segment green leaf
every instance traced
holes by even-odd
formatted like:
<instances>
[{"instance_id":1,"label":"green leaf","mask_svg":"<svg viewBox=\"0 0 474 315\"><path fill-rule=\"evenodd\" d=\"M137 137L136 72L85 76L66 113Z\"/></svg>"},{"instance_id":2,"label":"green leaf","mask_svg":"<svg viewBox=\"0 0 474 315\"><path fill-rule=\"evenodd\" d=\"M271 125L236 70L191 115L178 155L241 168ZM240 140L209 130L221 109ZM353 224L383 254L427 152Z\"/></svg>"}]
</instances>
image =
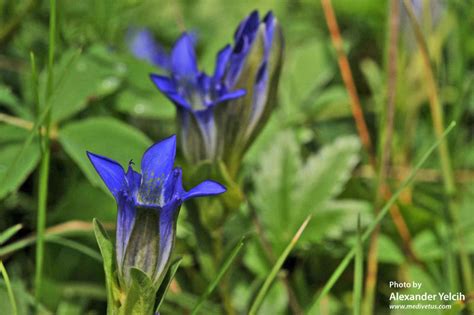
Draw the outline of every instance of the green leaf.
<instances>
[{"instance_id":1,"label":"green leaf","mask_svg":"<svg viewBox=\"0 0 474 315\"><path fill-rule=\"evenodd\" d=\"M27 108L21 104L16 95L12 91L10 87L0 83L0 105L1 105L9 109L13 113L17 116L24 118L31 118L31 113L28 108Z\"/></svg>"},{"instance_id":2,"label":"green leaf","mask_svg":"<svg viewBox=\"0 0 474 315\"><path fill-rule=\"evenodd\" d=\"M0 233L0 245L2 245L6 242L18 232L24 226L21 224L17 224L8 228L4 231Z\"/></svg>"},{"instance_id":3,"label":"green leaf","mask_svg":"<svg viewBox=\"0 0 474 315\"><path fill-rule=\"evenodd\" d=\"M356 227L358 213L361 215L361 224L364 228L373 218L372 206L369 202L361 200L341 199L336 200L331 200L325 203L317 212L317 219L308 226L306 234L302 237L302 241L305 240L313 242L319 242L326 238L335 239L340 239L346 233L354 232Z\"/></svg>"},{"instance_id":4,"label":"green leaf","mask_svg":"<svg viewBox=\"0 0 474 315\"><path fill-rule=\"evenodd\" d=\"M405 262L406 259L404 254L391 238L383 234L380 234L378 240L378 258L379 262L383 263L394 264L399 265ZM422 257L421 255L417 257Z\"/></svg>"},{"instance_id":5,"label":"green leaf","mask_svg":"<svg viewBox=\"0 0 474 315\"><path fill-rule=\"evenodd\" d=\"M114 274L115 274L115 267L114 250L113 245L105 229L98 220L94 219L93 222L95 236L102 256L106 282L107 296L108 303L107 312L108 315L116 315L115 311L117 307L117 300L115 291L118 290L117 282L116 282Z\"/></svg>"},{"instance_id":6,"label":"green leaf","mask_svg":"<svg viewBox=\"0 0 474 315\"><path fill-rule=\"evenodd\" d=\"M293 55L287 67L290 74L290 84L292 93L291 93L293 102L297 104L306 99L313 90L319 86L321 86L331 79L333 75L333 63L330 62L327 47L323 41L319 40L312 40L298 47L293 51ZM318 80L321 76L324 80ZM330 75L325 74L329 71Z\"/></svg>"},{"instance_id":7,"label":"green leaf","mask_svg":"<svg viewBox=\"0 0 474 315\"><path fill-rule=\"evenodd\" d=\"M257 277L262 278L266 276L272 267L269 264L268 259L266 259L265 253L262 247L261 242L256 239L252 239L252 240L248 242L246 248L245 253L243 257L243 261L246 267L256 275Z\"/></svg>"},{"instance_id":8,"label":"green leaf","mask_svg":"<svg viewBox=\"0 0 474 315\"><path fill-rule=\"evenodd\" d=\"M351 116L352 114L346 89L342 86L331 86L325 89L319 94L315 101L311 104L311 108L310 112L312 116L314 116L317 121L321 121L339 118L344 117Z\"/></svg>"},{"instance_id":9,"label":"green leaf","mask_svg":"<svg viewBox=\"0 0 474 315\"><path fill-rule=\"evenodd\" d=\"M58 201L56 206L48 217L49 222L63 222L71 220L79 220L89 222L91 222L94 217L103 222L114 222L117 214L117 206L115 201L110 194L97 187L92 186L90 182L85 179L81 179L71 183Z\"/></svg>"},{"instance_id":10,"label":"green leaf","mask_svg":"<svg viewBox=\"0 0 474 315\"><path fill-rule=\"evenodd\" d=\"M174 119L176 110L173 104L161 94L159 90L148 92L135 90L130 88L124 91L118 95L118 99L116 104L116 108L118 111L126 113L136 117L142 117L148 119L158 119L169 120Z\"/></svg>"},{"instance_id":11,"label":"green leaf","mask_svg":"<svg viewBox=\"0 0 474 315\"><path fill-rule=\"evenodd\" d=\"M259 170L254 177L256 189L256 193L250 197L258 212L263 224L267 229L269 238L279 245L280 249L291 238L291 234L295 229L291 230L290 223L294 222L293 211L295 188L298 182L298 172L301 163L299 155L299 149L292 133L286 132L279 135L267 152L263 153Z\"/></svg>"},{"instance_id":12,"label":"green leaf","mask_svg":"<svg viewBox=\"0 0 474 315\"><path fill-rule=\"evenodd\" d=\"M78 242L58 236L51 235L47 237L47 241L49 242L58 244L62 246L71 248L99 262L102 262L101 256L97 251L90 248L90 247L86 246L79 242Z\"/></svg>"},{"instance_id":13,"label":"green leaf","mask_svg":"<svg viewBox=\"0 0 474 315\"><path fill-rule=\"evenodd\" d=\"M97 46L91 48L85 53L76 57L77 52L73 51L69 52L62 58L57 67L58 72L62 72L63 74L58 81L50 100L52 104L52 118L53 122L62 121L78 113L86 107L90 100L102 97L111 93L119 87L126 69L124 65L119 64L111 53L104 47Z\"/></svg>"},{"instance_id":14,"label":"green leaf","mask_svg":"<svg viewBox=\"0 0 474 315\"><path fill-rule=\"evenodd\" d=\"M421 260L426 261L439 260L443 258L445 254L442 248L436 235L430 230L425 230L418 233L413 239L413 248L418 258L419 256Z\"/></svg>"},{"instance_id":15,"label":"green leaf","mask_svg":"<svg viewBox=\"0 0 474 315\"><path fill-rule=\"evenodd\" d=\"M88 179L95 185L99 185L107 191L105 187L87 157L86 151L110 157L125 166L132 159L137 162L141 160L141 156L151 144L151 141L140 131L115 119L106 117L99 117L97 118L90 118L79 122L73 123L67 125L59 131L59 140L67 154L72 158L85 174Z\"/></svg>"},{"instance_id":16,"label":"green leaf","mask_svg":"<svg viewBox=\"0 0 474 315\"><path fill-rule=\"evenodd\" d=\"M0 151L0 200L9 193L15 190L23 183L39 162L40 154L39 146L37 141L32 141L24 150L19 159L18 158L18 154L22 149L25 139L28 135L28 131L13 126L5 125L0 125L0 147L2 148ZM12 166L14 168L9 170Z\"/></svg>"},{"instance_id":17,"label":"green leaf","mask_svg":"<svg viewBox=\"0 0 474 315\"><path fill-rule=\"evenodd\" d=\"M167 292L172 281L183 259L182 257L181 257L172 262L160 286L156 295L155 304L156 302L155 313L157 313L158 312L160 307L164 300Z\"/></svg>"},{"instance_id":18,"label":"green leaf","mask_svg":"<svg viewBox=\"0 0 474 315\"><path fill-rule=\"evenodd\" d=\"M333 143L322 148L317 155L310 156L302 169L300 169L298 176L300 180L300 184L296 192L296 197L297 203L295 207L299 213L307 213L307 211L317 211L326 201L339 194L350 177L352 171L358 161L358 155L360 148L360 144L357 138L353 136L349 136L337 138Z\"/></svg>"},{"instance_id":19,"label":"green leaf","mask_svg":"<svg viewBox=\"0 0 474 315\"><path fill-rule=\"evenodd\" d=\"M359 141L353 136L339 138L333 143L322 148L318 154L310 156L303 165L297 143L293 135L285 131L272 144L271 148L263 154L264 158L260 162L260 168L255 175L255 192L251 197L269 237L277 251L281 251L292 236L293 232L309 213L313 213L316 217L320 216L333 224L323 225L324 230L341 224L350 211L326 211L328 202L340 193L343 187L349 178L353 169L358 161L358 153L360 149ZM315 219L307 228L316 233L306 233L303 239L307 241L316 241L320 240L321 221ZM356 220L355 215L350 215L349 219Z\"/></svg>"},{"instance_id":20,"label":"green leaf","mask_svg":"<svg viewBox=\"0 0 474 315\"><path fill-rule=\"evenodd\" d=\"M142 270L135 268L131 268L130 273L131 278L132 282L130 287L126 293L126 297L123 305L120 309L120 314L127 315L152 315L155 303L156 289L153 284L151 280Z\"/></svg>"}]
</instances>

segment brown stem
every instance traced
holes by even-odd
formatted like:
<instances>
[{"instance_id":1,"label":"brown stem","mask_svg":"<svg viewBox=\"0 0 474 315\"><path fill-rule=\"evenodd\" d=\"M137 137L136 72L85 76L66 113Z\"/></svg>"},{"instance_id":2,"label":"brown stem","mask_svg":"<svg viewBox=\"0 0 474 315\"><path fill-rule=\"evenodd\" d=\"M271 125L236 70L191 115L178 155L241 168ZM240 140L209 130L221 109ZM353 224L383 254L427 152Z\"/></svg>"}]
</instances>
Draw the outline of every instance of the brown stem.
<instances>
[{"instance_id":1,"label":"brown stem","mask_svg":"<svg viewBox=\"0 0 474 315\"><path fill-rule=\"evenodd\" d=\"M378 185L375 202L377 215L379 211L388 189L387 179L388 175L391 157L391 148L393 135L395 107L397 74L399 15L399 0L390 0L390 7L389 34L389 43L387 65L387 103L385 129L383 133L381 159L378 178ZM373 314L373 310L377 280L378 260L378 238L380 231L380 225L375 230L371 237L370 242L367 262L366 293L364 299L364 314ZM407 227L401 226L402 230Z\"/></svg>"},{"instance_id":2,"label":"brown stem","mask_svg":"<svg viewBox=\"0 0 474 315\"><path fill-rule=\"evenodd\" d=\"M338 56L338 62L341 74L346 88L350 97L352 113L355 121L359 136L366 152L368 153L370 163L374 170L377 169L377 162L373 151L371 142L361 106L353 79L348 60L343 49L342 41L334 11L330 0L321 0L324 13L334 47ZM413 260L417 260L411 245L411 235L398 207L395 205L390 208L390 212L392 219L403 242L409 256ZM390 198L391 194L387 188L388 193L384 196L386 201Z\"/></svg>"}]
</instances>

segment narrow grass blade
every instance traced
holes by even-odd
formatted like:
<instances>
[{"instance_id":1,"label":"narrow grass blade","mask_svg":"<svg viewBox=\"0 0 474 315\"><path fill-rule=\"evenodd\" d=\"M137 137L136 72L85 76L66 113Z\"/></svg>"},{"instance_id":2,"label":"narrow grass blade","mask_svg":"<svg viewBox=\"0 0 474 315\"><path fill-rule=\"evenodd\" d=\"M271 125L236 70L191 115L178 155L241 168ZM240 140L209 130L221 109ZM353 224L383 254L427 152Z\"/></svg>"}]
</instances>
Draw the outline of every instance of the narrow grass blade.
<instances>
[{"instance_id":1,"label":"narrow grass blade","mask_svg":"<svg viewBox=\"0 0 474 315\"><path fill-rule=\"evenodd\" d=\"M59 236L68 236L89 235L93 230L92 224L87 222L81 221L69 221L47 228L45 234L45 240L48 241L50 237ZM0 259L4 259L5 257L12 254L17 251L29 246L30 246L36 242L36 235L32 235L34 236L29 236L2 247L0 247ZM113 229L113 224L106 224L107 229Z\"/></svg>"},{"instance_id":2,"label":"narrow grass blade","mask_svg":"<svg viewBox=\"0 0 474 315\"><path fill-rule=\"evenodd\" d=\"M202 304L211 294L217 286L222 278L225 274L233 262L236 258L243 246L245 237L242 237L225 260L216 277L208 287L204 293L199 299L193 309L191 313L193 315L197 314Z\"/></svg>"},{"instance_id":3,"label":"narrow grass blade","mask_svg":"<svg viewBox=\"0 0 474 315\"><path fill-rule=\"evenodd\" d=\"M22 224L17 224L13 226L0 233L0 245L4 244L6 242L18 232L23 227Z\"/></svg>"},{"instance_id":4,"label":"narrow grass blade","mask_svg":"<svg viewBox=\"0 0 474 315\"><path fill-rule=\"evenodd\" d=\"M39 84L38 73L36 63L36 58L34 52L30 51L30 56L31 69L32 79L33 90L34 102L34 111L35 117L39 117L40 111L40 103L39 90L38 88Z\"/></svg>"},{"instance_id":5,"label":"narrow grass blade","mask_svg":"<svg viewBox=\"0 0 474 315\"><path fill-rule=\"evenodd\" d=\"M312 215L309 215L302 224L292 239L283 252L277 260L269 274L265 280L256 297L250 308L249 315L255 315L260 307L270 287L282 266L284 262L296 244L310 220Z\"/></svg>"},{"instance_id":6,"label":"narrow grass blade","mask_svg":"<svg viewBox=\"0 0 474 315\"><path fill-rule=\"evenodd\" d=\"M48 236L46 239L47 242L58 244L62 246L68 247L77 251L85 255L90 257L95 260L101 263L102 263L102 258L99 252L96 251L87 246L75 241L58 236Z\"/></svg>"},{"instance_id":7,"label":"narrow grass blade","mask_svg":"<svg viewBox=\"0 0 474 315\"><path fill-rule=\"evenodd\" d=\"M355 256L354 277L353 298L353 315L361 315L361 306L363 283L363 248L361 227L360 218L360 213L358 217L357 228L356 253Z\"/></svg>"},{"instance_id":8,"label":"narrow grass blade","mask_svg":"<svg viewBox=\"0 0 474 315\"><path fill-rule=\"evenodd\" d=\"M9 299L12 307L13 315L17 315L18 313L16 302L13 291L11 285L9 277L2 261L0 261L0 271L4 279L8 294Z\"/></svg>"},{"instance_id":9,"label":"narrow grass blade","mask_svg":"<svg viewBox=\"0 0 474 315\"><path fill-rule=\"evenodd\" d=\"M412 183L418 171L432 153L446 137L456 125L456 122L451 122L447 129L443 132L442 137L435 142L426 152L415 166L410 174L400 186L399 188L392 196L381 210L375 219L366 230L362 236L362 242L365 242L377 226L382 220L388 212L390 208L395 202L405 187ZM315 298L309 308L308 314L318 314L317 307L322 298L329 292L347 267L357 251L355 245L346 255L331 276L319 294Z\"/></svg>"}]
</instances>

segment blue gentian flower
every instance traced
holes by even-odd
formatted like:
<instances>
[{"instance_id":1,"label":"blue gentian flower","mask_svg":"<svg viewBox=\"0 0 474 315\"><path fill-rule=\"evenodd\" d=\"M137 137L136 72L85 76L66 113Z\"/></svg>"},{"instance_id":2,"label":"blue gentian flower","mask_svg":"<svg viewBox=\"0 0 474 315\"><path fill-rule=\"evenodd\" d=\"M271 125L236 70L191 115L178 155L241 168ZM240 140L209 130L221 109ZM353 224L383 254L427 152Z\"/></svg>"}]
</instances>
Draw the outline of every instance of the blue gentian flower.
<instances>
[{"instance_id":1,"label":"blue gentian flower","mask_svg":"<svg viewBox=\"0 0 474 315\"><path fill-rule=\"evenodd\" d=\"M214 113L215 108L218 104L225 103L238 98L246 94L243 89L232 90L226 85L223 78L225 69L231 53L231 47L227 46L218 53L215 70L212 76L198 70L193 38L188 33L184 33L177 41L173 48L170 58L171 62L170 76L163 76L151 73L151 79L155 84L177 107L180 124L180 137L183 151L185 156L192 160L214 159L218 155L217 140L217 129Z\"/></svg>"},{"instance_id":2,"label":"blue gentian flower","mask_svg":"<svg viewBox=\"0 0 474 315\"><path fill-rule=\"evenodd\" d=\"M88 152L88 156L94 167L117 202L118 209L115 246L118 277L122 285L130 287L130 268L135 267L146 273L155 284L160 283L168 266L175 238L176 222L180 207L183 202L191 198L221 194L226 191L225 187L218 183L210 180L205 181L188 191L184 190L182 183L182 172L180 168L173 168L174 164L176 148L176 137L172 136L151 146L144 154L141 163L141 174L135 171L130 163L126 172L119 163L109 158Z\"/></svg>"},{"instance_id":3,"label":"blue gentian flower","mask_svg":"<svg viewBox=\"0 0 474 315\"><path fill-rule=\"evenodd\" d=\"M240 160L242 156L268 119L269 114L276 104L276 94L282 59L283 47L283 36L277 20L270 11L261 21L256 10L241 22L234 35L235 45L227 45L217 53L215 69L213 75L208 75L198 69L194 45L195 39L186 32L176 42L169 56L154 64L165 70L167 76L151 74L152 82L177 106L181 148L188 161L195 162L206 160L223 160L229 164ZM131 45L132 51L138 56L160 54L152 48L156 46L150 36L146 36L146 45Z\"/></svg>"}]
</instances>

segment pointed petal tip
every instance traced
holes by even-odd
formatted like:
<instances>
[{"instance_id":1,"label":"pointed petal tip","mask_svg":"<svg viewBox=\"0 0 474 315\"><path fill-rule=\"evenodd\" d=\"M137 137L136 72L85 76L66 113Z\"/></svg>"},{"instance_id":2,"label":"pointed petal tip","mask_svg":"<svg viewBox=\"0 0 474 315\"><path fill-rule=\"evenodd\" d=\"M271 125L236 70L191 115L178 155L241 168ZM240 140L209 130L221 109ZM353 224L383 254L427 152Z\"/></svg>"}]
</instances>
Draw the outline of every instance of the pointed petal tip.
<instances>
[{"instance_id":1,"label":"pointed petal tip","mask_svg":"<svg viewBox=\"0 0 474 315\"><path fill-rule=\"evenodd\" d=\"M175 44L172 50L171 59L172 60L173 72L177 75L185 77L190 76L194 76L198 74L197 60L194 45L194 38L190 33L184 32L178 39Z\"/></svg>"},{"instance_id":2,"label":"pointed petal tip","mask_svg":"<svg viewBox=\"0 0 474 315\"><path fill-rule=\"evenodd\" d=\"M149 77L152 82L158 89L161 92L172 102L176 105L187 109L191 108L190 104L178 92L176 84L173 79L169 78L169 77L156 74L150 72Z\"/></svg>"},{"instance_id":3,"label":"pointed petal tip","mask_svg":"<svg viewBox=\"0 0 474 315\"><path fill-rule=\"evenodd\" d=\"M107 157L96 154L86 151L88 157L90 161L94 168L105 184L111 193L117 198L120 191L122 189L125 178L125 173L123 167L117 162Z\"/></svg>"},{"instance_id":4,"label":"pointed petal tip","mask_svg":"<svg viewBox=\"0 0 474 315\"><path fill-rule=\"evenodd\" d=\"M142 175L145 179L153 179L155 185L159 186L167 178L168 174L172 171L176 153L176 135L171 135L171 136L160 141L150 146L143 155L141 163Z\"/></svg>"},{"instance_id":5,"label":"pointed petal tip","mask_svg":"<svg viewBox=\"0 0 474 315\"><path fill-rule=\"evenodd\" d=\"M215 181L211 180L207 180L202 182L188 191L189 192L185 192L183 196L183 200L186 200L191 198L207 196L218 195L223 193L227 191L226 187L219 183Z\"/></svg>"}]
</instances>

